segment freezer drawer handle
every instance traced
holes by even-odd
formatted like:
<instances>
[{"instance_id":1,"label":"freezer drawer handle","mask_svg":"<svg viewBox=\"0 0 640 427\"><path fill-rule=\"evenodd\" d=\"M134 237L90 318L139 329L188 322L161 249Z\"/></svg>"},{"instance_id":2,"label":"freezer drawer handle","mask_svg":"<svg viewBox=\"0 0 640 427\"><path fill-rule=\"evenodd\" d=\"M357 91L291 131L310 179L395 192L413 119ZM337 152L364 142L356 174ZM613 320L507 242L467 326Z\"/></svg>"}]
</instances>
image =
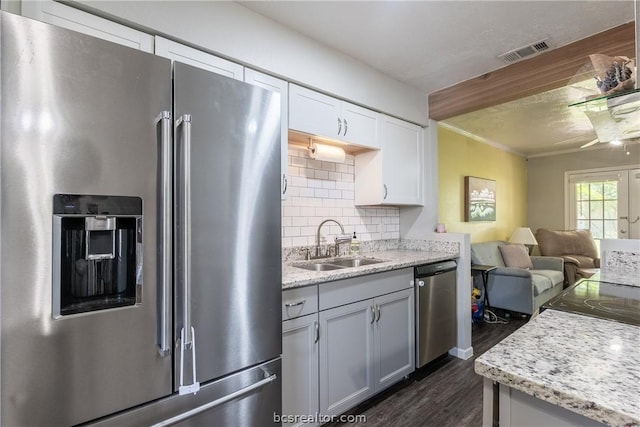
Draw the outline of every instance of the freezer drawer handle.
<instances>
[{"instance_id":1,"label":"freezer drawer handle","mask_svg":"<svg viewBox=\"0 0 640 427\"><path fill-rule=\"evenodd\" d=\"M295 303L285 303L285 307L289 308L292 307L303 305L306 301L306 299L304 299Z\"/></svg>"},{"instance_id":2,"label":"freezer drawer handle","mask_svg":"<svg viewBox=\"0 0 640 427\"><path fill-rule=\"evenodd\" d=\"M200 389L200 383L196 381L196 359L195 336L195 331L193 327L191 327L191 343L185 343L185 329L182 327L181 334L181 347L180 370L180 378L179 395L182 395L192 393L195 395ZM193 383L190 385L184 386L184 356L185 350L190 350L192 354L192 377Z\"/></svg>"},{"instance_id":3,"label":"freezer drawer handle","mask_svg":"<svg viewBox=\"0 0 640 427\"><path fill-rule=\"evenodd\" d=\"M200 413L221 405L232 400L249 393L270 383L276 380L278 375L273 374L257 382L252 385L237 391L218 399L198 407L156 424L152 425L152 427L163 427L175 424Z\"/></svg>"}]
</instances>

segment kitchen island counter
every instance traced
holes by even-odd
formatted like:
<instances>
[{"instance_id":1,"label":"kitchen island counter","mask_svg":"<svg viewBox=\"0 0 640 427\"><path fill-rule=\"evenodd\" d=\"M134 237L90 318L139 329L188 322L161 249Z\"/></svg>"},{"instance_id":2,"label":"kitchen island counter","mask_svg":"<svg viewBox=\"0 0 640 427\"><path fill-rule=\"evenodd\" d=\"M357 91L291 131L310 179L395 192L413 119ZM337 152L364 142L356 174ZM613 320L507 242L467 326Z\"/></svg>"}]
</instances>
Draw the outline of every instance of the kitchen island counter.
<instances>
[{"instance_id":1,"label":"kitchen island counter","mask_svg":"<svg viewBox=\"0 0 640 427\"><path fill-rule=\"evenodd\" d=\"M475 360L475 373L502 385L508 387L601 423L614 426L640 426L640 328L627 324L548 309ZM500 411L502 419L503 410L502 406Z\"/></svg>"},{"instance_id":2,"label":"kitchen island counter","mask_svg":"<svg viewBox=\"0 0 640 427\"><path fill-rule=\"evenodd\" d=\"M379 263L327 271L314 271L302 269L294 266L296 264L314 261L295 261L283 263L282 272L282 288L286 289L317 284L354 277L409 267L446 260L455 259L459 256L454 253L435 251L405 250L388 250L368 253L359 258L373 258L384 261ZM320 262L331 262L328 258L314 260ZM354 258L352 257L342 257L337 259Z\"/></svg>"}]
</instances>

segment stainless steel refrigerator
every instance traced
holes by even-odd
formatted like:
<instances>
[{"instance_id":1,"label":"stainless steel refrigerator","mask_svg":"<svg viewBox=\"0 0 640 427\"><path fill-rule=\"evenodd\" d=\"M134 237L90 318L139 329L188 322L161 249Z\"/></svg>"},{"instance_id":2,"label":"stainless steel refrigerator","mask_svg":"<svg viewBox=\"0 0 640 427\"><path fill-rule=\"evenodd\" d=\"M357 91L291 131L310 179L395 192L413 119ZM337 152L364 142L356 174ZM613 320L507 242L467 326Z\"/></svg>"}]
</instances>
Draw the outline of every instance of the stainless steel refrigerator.
<instances>
[{"instance_id":1,"label":"stainless steel refrigerator","mask_svg":"<svg viewBox=\"0 0 640 427\"><path fill-rule=\"evenodd\" d=\"M2 12L0 18L1 55L0 190L0 379L1 424L5 426L110 425L264 425L272 422L274 413L280 413L281 287L279 165L279 95L238 81L118 45Z\"/></svg>"}]
</instances>

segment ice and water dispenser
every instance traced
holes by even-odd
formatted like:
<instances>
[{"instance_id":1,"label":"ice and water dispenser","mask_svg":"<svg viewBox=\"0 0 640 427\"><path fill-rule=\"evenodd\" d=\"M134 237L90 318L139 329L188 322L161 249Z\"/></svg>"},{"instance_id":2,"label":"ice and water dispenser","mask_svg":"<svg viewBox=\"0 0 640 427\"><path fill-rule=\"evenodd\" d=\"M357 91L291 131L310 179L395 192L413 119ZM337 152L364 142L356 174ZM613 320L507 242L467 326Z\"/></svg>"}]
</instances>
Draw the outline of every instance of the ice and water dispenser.
<instances>
[{"instance_id":1,"label":"ice and water dispenser","mask_svg":"<svg viewBox=\"0 0 640 427\"><path fill-rule=\"evenodd\" d=\"M142 293L142 199L137 197L55 194L53 201L54 231L53 270L53 315L56 317L126 306L140 304Z\"/></svg>"}]
</instances>

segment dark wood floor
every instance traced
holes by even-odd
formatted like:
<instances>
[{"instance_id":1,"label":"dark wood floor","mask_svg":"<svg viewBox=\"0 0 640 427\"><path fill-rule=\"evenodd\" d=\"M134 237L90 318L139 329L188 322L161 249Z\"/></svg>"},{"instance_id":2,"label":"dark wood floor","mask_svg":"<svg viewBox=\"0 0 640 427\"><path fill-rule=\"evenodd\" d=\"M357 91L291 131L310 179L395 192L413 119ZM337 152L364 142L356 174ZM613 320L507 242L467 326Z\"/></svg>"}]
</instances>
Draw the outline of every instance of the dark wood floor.
<instances>
[{"instance_id":1,"label":"dark wood floor","mask_svg":"<svg viewBox=\"0 0 640 427\"><path fill-rule=\"evenodd\" d=\"M446 356L417 371L408 379L348 412L348 414L362 414L366 416L366 423L334 424L330 426L368 427L409 426L457 427L482 425L482 378L473 371L473 361L480 355L524 324L529 319L510 317L507 324L474 324L472 331L472 343L474 350L474 356L466 361L450 356Z\"/></svg>"}]
</instances>

